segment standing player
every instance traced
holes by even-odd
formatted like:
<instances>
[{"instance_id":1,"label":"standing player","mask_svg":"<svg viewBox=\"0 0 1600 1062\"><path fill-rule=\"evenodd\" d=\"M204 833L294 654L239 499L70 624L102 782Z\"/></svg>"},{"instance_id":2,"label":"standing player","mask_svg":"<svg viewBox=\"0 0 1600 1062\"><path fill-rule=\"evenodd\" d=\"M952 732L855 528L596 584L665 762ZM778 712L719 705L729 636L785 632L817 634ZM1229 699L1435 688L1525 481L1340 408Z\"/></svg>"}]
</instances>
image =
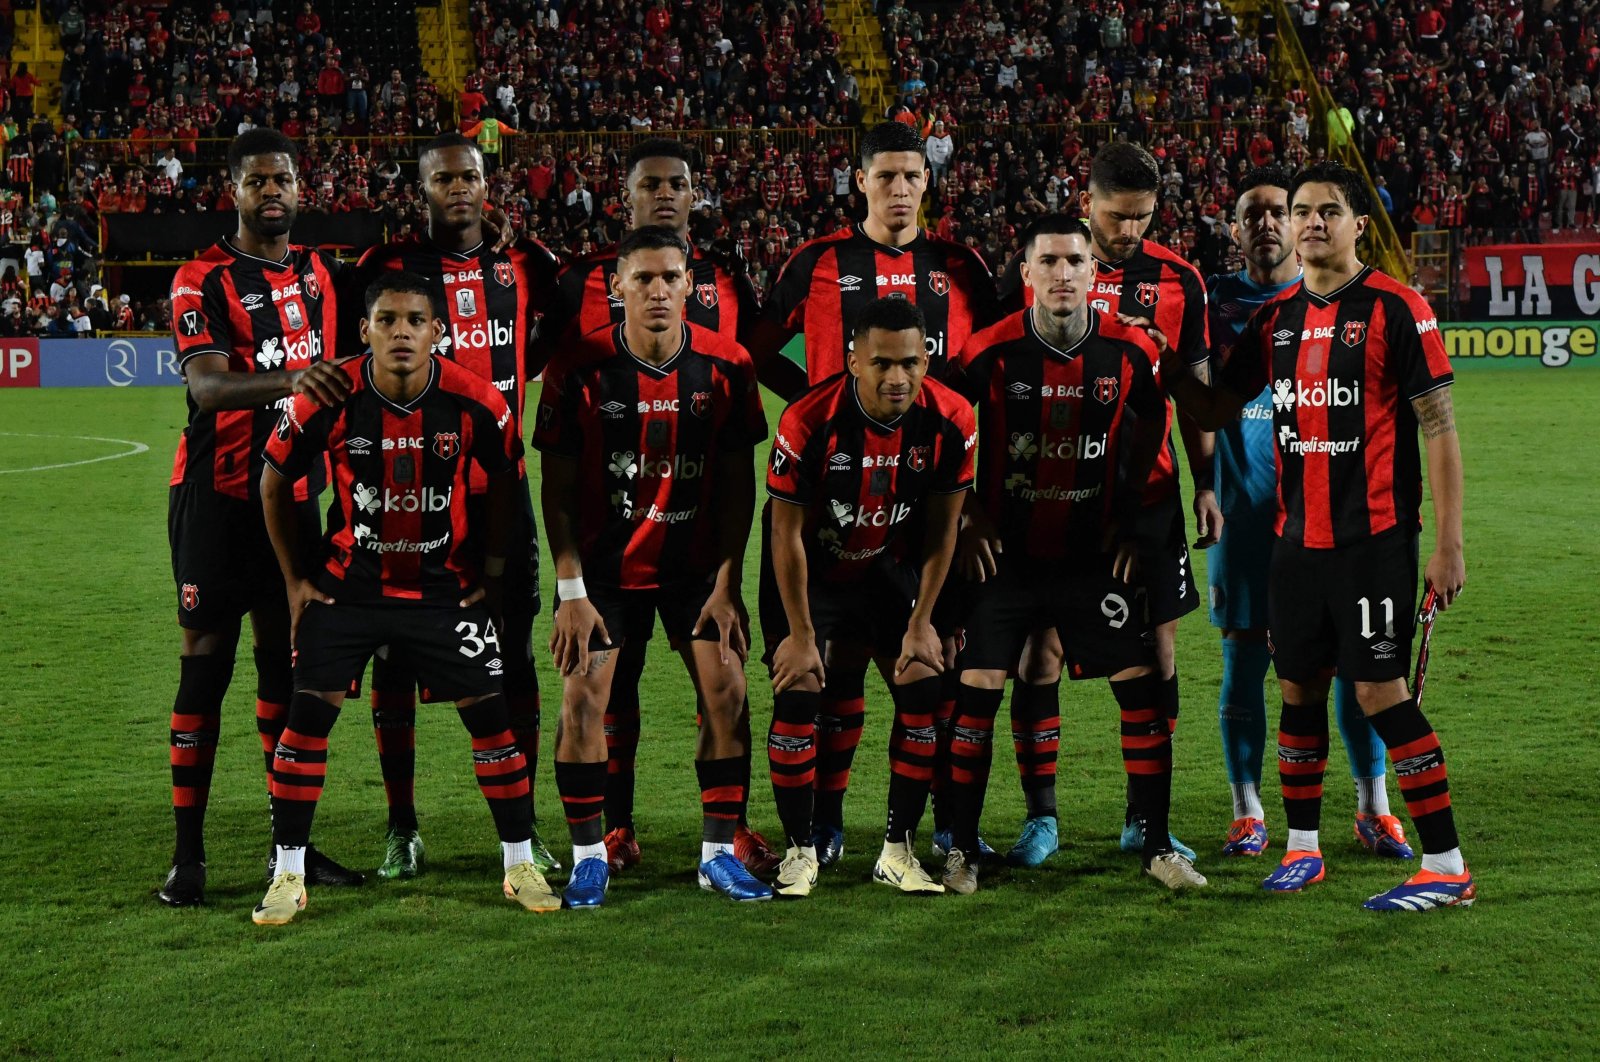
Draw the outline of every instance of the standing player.
<instances>
[{"instance_id":1,"label":"standing player","mask_svg":"<svg viewBox=\"0 0 1600 1062\"><path fill-rule=\"evenodd\" d=\"M534 341L558 271L555 258L543 245L523 239L502 250L493 248L484 223L485 173L479 146L461 134L446 133L425 145L418 159L418 173L430 213L427 233L369 250L360 263L360 277L367 281L387 270L403 270L426 278L447 318L439 352L494 385L510 406L520 439L527 381L540 367L531 363ZM414 800L416 675L403 656L387 652L374 660L371 697L374 724L389 807L385 858L377 873L384 878L411 877L419 871L424 857ZM532 653L532 626L540 606L537 534L524 465L520 463L521 485L505 580L506 601L501 634L505 668L504 694L514 736L528 762L530 800L534 792L540 733L540 700ZM474 468L469 486L476 527L487 497L487 476ZM534 862L544 874L560 867L539 836L535 811ZM482 560L482 542L468 544Z\"/></svg>"},{"instance_id":2,"label":"standing player","mask_svg":"<svg viewBox=\"0 0 1600 1062\"><path fill-rule=\"evenodd\" d=\"M1240 418L1216 432L1216 486L1225 527L1209 555L1210 619L1222 632L1223 671L1219 703L1219 726L1233 802L1233 819L1223 855L1257 856L1267 847L1267 832L1259 793L1266 733L1266 709L1263 686L1270 660L1266 630L1268 573L1276 511L1277 466L1272 431L1273 406L1270 389L1264 389L1241 410ZM1255 310L1300 280L1301 272L1289 231L1288 190L1293 176L1285 167L1274 165L1253 170L1241 181L1232 228L1246 255L1246 269L1207 280L1210 330L1220 347L1236 339ZM1382 857L1412 858L1399 819L1389 813L1382 744L1362 713L1349 679L1335 678L1336 711L1358 797L1355 836Z\"/></svg>"},{"instance_id":3,"label":"standing player","mask_svg":"<svg viewBox=\"0 0 1600 1062\"><path fill-rule=\"evenodd\" d=\"M1426 438L1436 545L1423 576L1447 609L1466 582L1462 534L1462 470L1451 396L1452 376L1435 315L1416 292L1359 262L1355 249L1370 209L1363 179L1346 167L1329 161L1299 172L1290 189L1291 222L1305 278L1257 311L1240 335L1213 388L1196 379L1175 351L1164 351L1162 367L1171 391L1200 424L1219 428L1265 387L1272 387L1279 473L1277 536L1269 578L1268 607L1275 665L1283 696L1278 752L1289 838L1284 861L1263 883L1271 891L1296 891L1325 877L1317 829L1328 746L1327 700L1333 668L1353 680L1359 704L1390 753L1423 852L1421 872L1364 905L1373 910L1423 910L1473 902L1476 886L1463 860L1453 819L1445 761L1436 736L1407 687L1421 520L1421 468L1415 434L1419 425Z\"/></svg>"},{"instance_id":4,"label":"standing player","mask_svg":"<svg viewBox=\"0 0 1600 1062\"><path fill-rule=\"evenodd\" d=\"M688 244L671 228L649 227L632 231L622 242L612 291L624 302L624 323L594 335L553 362L541 396L535 442L543 454L542 509L559 582L552 651L565 680L555 768L574 846L574 869L564 896L569 908L603 904L611 870L600 823L608 772L603 720L619 644L659 614L696 687L702 719L695 759L704 813L699 885L738 900L770 900L772 893L733 854L734 835L747 794L749 743L739 726L745 703L746 618L741 593L743 555L754 511L753 447L767 434L753 367L739 344L683 322L689 275Z\"/></svg>"},{"instance_id":5,"label":"standing player","mask_svg":"<svg viewBox=\"0 0 1600 1062\"><path fill-rule=\"evenodd\" d=\"M1174 890L1207 883L1168 840L1172 750L1143 600L1129 585L1137 559L1142 495L1161 446L1167 406L1154 378L1155 347L1144 334L1088 307L1095 271L1089 231L1080 220L1055 214L1039 220L1025 245L1021 276L1033 293L1032 304L972 338L949 382L978 406L983 439L977 493L968 499L959 555L970 599L952 747L950 798L954 833L943 872L946 889L965 894L977 890L977 830L989 774L992 734L1006 679L1030 637L1041 644L1056 630L1075 680L1106 675L1121 710L1122 747L1135 811L1147 825L1142 855L1147 872ZM1049 849L1056 847L1054 788L1048 808L1028 807L1029 821L1048 820Z\"/></svg>"},{"instance_id":6,"label":"standing player","mask_svg":"<svg viewBox=\"0 0 1600 1062\"><path fill-rule=\"evenodd\" d=\"M496 630L505 587L499 585L516 511L514 496L522 447L511 411L493 384L461 366L429 354L445 330L432 303L432 283L412 274L386 271L367 290L360 336L373 353L342 366L349 397L332 407L301 396L286 410L269 445L260 489L266 522L286 582L295 656L294 699L274 756L271 785L277 873L252 918L258 924L285 925L306 905L305 847L326 774L328 739L348 688L379 646L405 656L434 695L453 700L472 739L473 770L492 812L503 850L503 894L530 911L556 911L560 903L532 862L532 820L527 761L515 743L499 681L504 669ZM289 485L325 456L332 462L334 499L318 562L305 564ZM469 474L487 477L487 501L475 513L469 503ZM486 542L481 566L466 543L479 536Z\"/></svg>"},{"instance_id":7,"label":"standing player","mask_svg":"<svg viewBox=\"0 0 1600 1062\"><path fill-rule=\"evenodd\" d=\"M737 257L696 253L690 240L689 225L696 183L692 150L680 141L657 137L637 141L628 153L623 197L631 209L631 227L662 226L677 232L690 246L690 284L685 313L686 321L735 342L754 326L759 307L757 293L744 262ZM640 851L634 828L635 761L641 732L639 690L646 650L653 633L653 617L644 616L649 622L628 633L620 650L605 719L609 774L605 799L606 848L613 873L639 863ZM617 248L613 246L585 257L563 268L546 338L568 341L623 322L623 306L611 287L618 268ZM779 862L764 838L741 821L735 835L735 852L753 873L768 874ZM741 723L748 744L748 707Z\"/></svg>"},{"instance_id":8,"label":"standing player","mask_svg":"<svg viewBox=\"0 0 1600 1062\"><path fill-rule=\"evenodd\" d=\"M896 121L874 127L863 137L856 185L867 201L866 220L801 246L783 267L749 345L764 383L780 395L794 401L808 382L813 385L844 372L855 319L866 306L883 297L899 294L919 307L925 316L929 375L937 380L971 334L997 319L992 280L986 265L974 251L918 228L917 219L929 178L923 141L915 130ZM816 773L818 842L822 866L831 865L843 851L843 798L864 722L863 697L868 655L837 644L822 702L823 729ZM796 333L804 334L805 372L780 353ZM954 705L954 671L948 671L938 722L945 728ZM937 619L949 653L953 652L953 627L942 614Z\"/></svg>"},{"instance_id":9,"label":"standing player","mask_svg":"<svg viewBox=\"0 0 1600 1062\"><path fill-rule=\"evenodd\" d=\"M895 700L887 826L873 879L911 893L945 891L914 858L913 842L933 778L936 715L945 655L932 622L933 608L948 572L963 498L971 486L976 428L970 406L937 382L927 379L926 323L921 309L905 298L887 297L869 304L856 315L847 373L817 386L786 409L769 462L768 490L773 500L763 564L760 611L775 695L767 750L775 797L789 845L776 884L784 896L806 897L817 882L813 787L822 690L833 683L830 650L842 642L875 659ZM908 530L921 524L921 563L907 559Z\"/></svg>"},{"instance_id":10,"label":"standing player","mask_svg":"<svg viewBox=\"0 0 1600 1062\"><path fill-rule=\"evenodd\" d=\"M173 865L158 898L174 907L203 903L206 859L203 830L224 698L232 677L241 616L251 615L257 681L256 721L268 767L290 702L292 670L283 585L262 518L258 495L263 450L281 412L297 394L330 406L348 394L347 376L325 361L337 348L335 283L340 263L313 249L289 243L288 235L296 218L299 188L295 145L277 131L258 128L233 139L227 161L236 189L239 228L177 271L171 293L176 348L187 383L188 422L177 451L169 498L169 532L182 638L180 683L172 712L170 750L176 837ZM313 467L293 486L298 516L310 533L317 525L315 497L326 479L321 467ZM312 848L307 859L308 877L317 884L359 884L363 879Z\"/></svg>"}]
</instances>

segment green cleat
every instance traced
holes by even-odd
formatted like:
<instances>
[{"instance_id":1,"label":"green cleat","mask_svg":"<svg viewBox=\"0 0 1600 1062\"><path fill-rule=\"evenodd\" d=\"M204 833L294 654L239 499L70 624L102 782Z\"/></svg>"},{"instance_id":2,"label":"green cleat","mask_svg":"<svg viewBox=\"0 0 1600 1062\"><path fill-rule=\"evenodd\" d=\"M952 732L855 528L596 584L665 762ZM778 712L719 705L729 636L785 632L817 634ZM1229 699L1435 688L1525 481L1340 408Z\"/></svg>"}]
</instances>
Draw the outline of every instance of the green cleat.
<instances>
[{"instance_id":1,"label":"green cleat","mask_svg":"<svg viewBox=\"0 0 1600 1062\"><path fill-rule=\"evenodd\" d=\"M562 870L562 865L544 843L538 831L536 822L532 838L532 862L537 870L542 874L547 875Z\"/></svg>"},{"instance_id":2,"label":"green cleat","mask_svg":"<svg viewBox=\"0 0 1600 1062\"><path fill-rule=\"evenodd\" d=\"M414 830L405 832L390 830L386 837L386 847L384 859L376 874L384 880L407 879L417 877L425 865L425 849L419 832Z\"/></svg>"}]
</instances>

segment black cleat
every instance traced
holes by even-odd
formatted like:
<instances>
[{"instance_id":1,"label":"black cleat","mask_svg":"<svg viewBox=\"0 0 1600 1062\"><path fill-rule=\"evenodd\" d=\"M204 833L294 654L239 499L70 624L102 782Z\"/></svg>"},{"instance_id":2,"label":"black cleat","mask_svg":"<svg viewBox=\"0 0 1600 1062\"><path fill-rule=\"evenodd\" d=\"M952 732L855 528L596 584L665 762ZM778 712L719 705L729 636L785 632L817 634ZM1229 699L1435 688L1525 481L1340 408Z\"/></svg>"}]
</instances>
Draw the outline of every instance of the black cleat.
<instances>
[{"instance_id":1,"label":"black cleat","mask_svg":"<svg viewBox=\"0 0 1600 1062\"><path fill-rule=\"evenodd\" d=\"M326 886L362 886L366 879L363 873L351 870L334 861L312 845L307 848L305 864L306 871L305 880L307 884ZM276 852L275 847L266 862L266 879L269 884L276 877Z\"/></svg>"},{"instance_id":2,"label":"black cleat","mask_svg":"<svg viewBox=\"0 0 1600 1062\"><path fill-rule=\"evenodd\" d=\"M174 864L157 896L162 903L175 908L203 906L206 875L205 862Z\"/></svg>"}]
</instances>

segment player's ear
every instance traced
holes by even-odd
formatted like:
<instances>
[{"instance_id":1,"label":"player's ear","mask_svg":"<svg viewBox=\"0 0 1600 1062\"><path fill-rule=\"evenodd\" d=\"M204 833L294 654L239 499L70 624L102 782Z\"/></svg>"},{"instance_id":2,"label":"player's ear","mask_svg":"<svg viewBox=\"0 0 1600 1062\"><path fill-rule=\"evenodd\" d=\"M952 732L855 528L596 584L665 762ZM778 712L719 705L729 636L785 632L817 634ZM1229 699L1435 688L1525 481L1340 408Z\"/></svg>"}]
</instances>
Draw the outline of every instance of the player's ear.
<instances>
[{"instance_id":1,"label":"player's ear","mask_svg":"<svg viewBox=\"0 0 1600 1062\"><path fill-rule=\"evenodd\" d=\"M441 318L433 317L433 332L432 345L436 348L445 336L445 323Z\"/></svg>"},{"instance_id":2,"label":"player's ear","mask_svg":"<svg viewBox=\"0 0 1600 1062\"><path fill-rule=\"evenodd\" d=\"M1361 215L1356 218L1355 231L1356 240L1360 240L1364 234L1370 222L1370 215Z\"/></svg>"},{"instance_id":3,"label":"player's ear","mask_svg":"<svg viewBox=\"0 0 1600 1062\"><path fill-rule=\"evenodd\" d=\"M612 275L610 281L611 295L620 300L622 297L622 272L620 261L618 268Z\"/></svg>"},{"instance_id":4,"label":"player's ear","mask_svg":"<svg viewBox=\"0 0 1600 1062\"><path fill-rule=\"evenodd\" d=\"M1085 217L1089 217L1091 210L1091 194L1086 188L1078 193L1080 213Z\"/></svg>"},{"instance_id":5,"label":"player's ear","mask_svg":"<svg viewBox=\"0 0 1600 1062\"><path fill-rule=\"evenodd\" d=\"M369 319L363 315L359 322L359 338L364 346L370 345L369 334Z\"/></svg>"},{"instance_id":6,"label":"player's ear","mask_svg":"<svg viewBox=\"0 0 1600 1062\"><path fill-rule=\"evenodd\" d=\"M866 188L867 176L864 170L857 168L855 171L855 182L857 190L863 194L866 194Z\"/></svg>"}]
</instances>

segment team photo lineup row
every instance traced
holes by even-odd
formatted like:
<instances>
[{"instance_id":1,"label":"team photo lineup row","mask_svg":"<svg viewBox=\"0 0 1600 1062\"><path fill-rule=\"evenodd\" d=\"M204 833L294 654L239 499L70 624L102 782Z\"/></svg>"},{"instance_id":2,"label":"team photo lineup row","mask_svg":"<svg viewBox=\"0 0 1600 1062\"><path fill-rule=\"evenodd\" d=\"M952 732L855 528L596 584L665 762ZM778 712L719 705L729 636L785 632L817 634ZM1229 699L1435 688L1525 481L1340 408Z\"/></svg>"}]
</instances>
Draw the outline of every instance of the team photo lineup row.
<instances>
[{"instance_id":1,"label":"team photo lineup row","mask_svg":"<svg viewBox=\"0 0 1600 1062\"><path fill-rule=\"evenodd\" d=\"M372 660L371 709L390 816L379 878L411 878L426 866L413 787L416 703L452 700L472 738L474 771L501 840L506 897L536 912L603 906L610 878L642 858L632 824L641 672L657 615L696 687L703 828L698 884L737 901L807 896L844 851L843 800L862 727L866 670L875 662L893 700L887 827L872 879L908 893L975 892L983 865L1039 866L1058 849L1055 791L1060 678L1106 678L1118 707L1128 797L1120 844L1169 890L1207 885L1168 823L1179 686L1173 649L1178 619L1197 607L1171 429L1184 431L1199 548L1210 548L1211 621L1224 632L1219 716L1234 813L1222 854L1259 857L1269 845L1260 793L1269 663L1282 691L1278 756L1288 842L1264 889L1295 893L1325 876L1318 835L1332 693L1359 800L1354 834L1379 858L1415 857L1386 797L1386 752L1422 846L1421 870L1363 906L1409 912L1472 903L1477 890L1457 842L1442 751L1408 684L1420 555L1423 433L1436 537L1423 580L1447 609L1464 586L1461 469L1445 348L1426 302L1355 256L1370 208L1361 178L1335 163L1251 173L1234 212L1247 269L1212 279L1147 239L1160 173L1148 151L1123 142L1099 150L1078 216L1044 216L996 281L977 254L917 228L927 160L916 132L891 122L863 136L856 181L868 204L864 222L798 248L763 307L739 262L710 257L687 242L695 158L676 140L641 140L627 160L632 227L618 246L567 264L486 220L482 157L469 139L444 134L418 157L430 213L428 232L365 252L354 268L289 240L299 193L293 142L266 128L236 137L228 161L239 191L239 228L177 271L171 295L189 413L171 479L168 521L183 654L169 740L177 843L159 899L178 908L205 902L204 815L242 616L251 616L259 731L272 804L268 888L253 920L283 925L305 906L308 886L364 881L309 843L333 723ZM538 534L522 445L526 385L543 374L531 425L546 539L557 577L549 648L563 684L553 769L573 848L568 880L537 830L533 786L542 723L532 637L540 602ZM746 820L752 760L744 554L756 517L755 449L768 443L756 608L773 692L766 757L784 843L774 848ZM1010 677L1013 740L1028 814L1017 843L998 854L979 835L996 719ZM934 871L922 867L913 842L932 795ZM790 403L769 431L757 381ZM804 366L781 354L801 334Z\"/></svg>"}]
</instances>

